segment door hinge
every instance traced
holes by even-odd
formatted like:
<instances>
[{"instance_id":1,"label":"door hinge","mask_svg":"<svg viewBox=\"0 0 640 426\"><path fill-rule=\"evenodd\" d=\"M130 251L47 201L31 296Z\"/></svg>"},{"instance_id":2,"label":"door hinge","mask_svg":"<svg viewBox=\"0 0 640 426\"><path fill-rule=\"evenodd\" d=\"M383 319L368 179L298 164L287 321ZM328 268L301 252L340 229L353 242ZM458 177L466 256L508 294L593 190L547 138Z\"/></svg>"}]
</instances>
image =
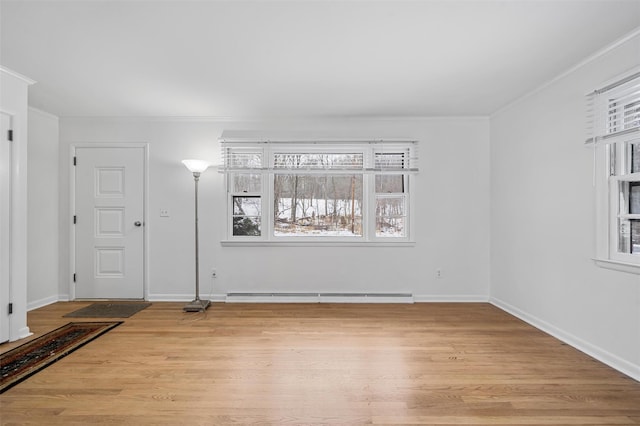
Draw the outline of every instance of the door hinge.
<instances>
[{"instance_id":1,"label":"door hinge","mask_svg":"<svg viewBox=\"0 0 640 426\"><path fill-rule=\"evenodd\" d=\"M8 306L8 314L13 314L13 303L9 303Z\"/></svg>"},{"instance_id":2,"label":"door hinge","mask_svg":"<svg viewBox=\"0 0 640 426\"><path fill-rule=\"evenodd\" d=\"M73 224L77 224L77 217L75 214L73 217Z\"/></svg>"},{"instance_id":3,"label":"door hinge","mask_svg":"<svg viewBox=\"0 0 640 426\"><path fill-rule=\"evenodd\" d=\"M77 158L75 155L73 158L73 165L76 166L77 164Z\"/></svg>"},{"instance_id":4,"label":"door hinge","mask_svg":"<svg viewBox=\"0 0 640 426\"><path fill-rule=\"evenodd\" d=\"M13 141L13 130L11 129L9 129L7 133L7 137L8 141Z\"/></svg>"},{"instance_id":5,"label":"door hinge","mask_svg":"<svg viewBox=\"0 0 640 426\"><path fill-rule=\"evenodd\" d=\"M74 273L73 276L73 281L75 284L76 280L76 273Z\"/></svg>"}]
</instances>

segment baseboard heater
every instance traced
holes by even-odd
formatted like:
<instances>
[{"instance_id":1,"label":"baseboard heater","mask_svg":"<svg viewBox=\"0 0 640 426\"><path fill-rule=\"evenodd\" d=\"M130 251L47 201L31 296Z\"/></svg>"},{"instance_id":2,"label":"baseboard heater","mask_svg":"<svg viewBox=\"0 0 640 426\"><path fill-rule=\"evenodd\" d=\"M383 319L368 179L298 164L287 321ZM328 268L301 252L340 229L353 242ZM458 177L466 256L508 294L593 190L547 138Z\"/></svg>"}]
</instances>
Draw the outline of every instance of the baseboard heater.
<instances>
[{"instance_id":1,"label":"baseboard heater","mask_svg":"<svg viewBox=\"0 0 640 426\"><path fill-rule=\"evenodd\" d=\"M414 302L412 293L307 293L285 292L231 292L226 294L226 302L230 303L237 302L276 303L412 303Z\"/></svg>"}]
</instances>

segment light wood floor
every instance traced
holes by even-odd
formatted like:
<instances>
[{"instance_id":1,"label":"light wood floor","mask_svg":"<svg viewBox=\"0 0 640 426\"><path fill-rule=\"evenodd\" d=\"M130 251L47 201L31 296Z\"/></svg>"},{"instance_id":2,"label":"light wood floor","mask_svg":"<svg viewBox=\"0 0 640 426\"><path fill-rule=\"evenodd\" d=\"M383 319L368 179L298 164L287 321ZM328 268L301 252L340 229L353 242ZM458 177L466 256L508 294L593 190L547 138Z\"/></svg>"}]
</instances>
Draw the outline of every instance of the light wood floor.
<instances>
[{"instance_id":1,"label":"light wood floor","mask_svg":"<svg viewBox=\"0 0 640 426\"><path fill-rule=\"evenodd\" d=\"M2 425L26 424L49 425L113 424L118 425L325 424L609 425L640 424L640 384L488 304L341 305L317 304L214 304L207 313L182 313L180 303L158 303L128 319L125 323L0 395L0 416ZM57 303L29 313L29 326L38 336L70 321L62 316L88 303ZM12 348L16 343L0 345L0 353Z\"/></svg>"}]
</instances>

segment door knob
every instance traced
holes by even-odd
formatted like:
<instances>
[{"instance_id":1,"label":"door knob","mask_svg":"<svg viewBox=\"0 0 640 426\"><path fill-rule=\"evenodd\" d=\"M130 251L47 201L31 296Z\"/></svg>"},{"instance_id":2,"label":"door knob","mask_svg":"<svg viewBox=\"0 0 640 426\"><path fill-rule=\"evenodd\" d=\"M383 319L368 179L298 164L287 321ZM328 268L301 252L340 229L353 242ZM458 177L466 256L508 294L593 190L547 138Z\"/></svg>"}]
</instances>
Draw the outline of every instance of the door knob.
<instances>
[{"instance_id":1,"label":"door knob","mask_svg":"<svg viewBox=\"0 0 640 426\"><path fill-rule=\"evenodd\" d=\"M135 221L137 222L134 222L134 225L137 227L139 227L143 224L139 221Z\"/></svg>"}]
</instances>

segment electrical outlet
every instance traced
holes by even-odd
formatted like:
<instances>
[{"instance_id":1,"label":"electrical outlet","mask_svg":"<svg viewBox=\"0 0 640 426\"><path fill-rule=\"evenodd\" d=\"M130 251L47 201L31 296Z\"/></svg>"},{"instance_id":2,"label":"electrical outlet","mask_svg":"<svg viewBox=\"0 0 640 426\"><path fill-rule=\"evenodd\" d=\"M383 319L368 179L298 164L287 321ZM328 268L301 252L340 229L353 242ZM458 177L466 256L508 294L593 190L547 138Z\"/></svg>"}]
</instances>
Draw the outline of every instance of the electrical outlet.
<instances>
[{"instance_id":1,"label":"electrical outlet","mask_svg":"<svg viewBox=\"0 0 640 426\"><path fill-rule=\"evenodd\" d=\"M217 271L216 269L212 269L211 272L211 277L215 279L216 277L217 279Z\"/></svg>"},{"instance_id":2,"label":"electrical outlet","mask_svg":"<svg viewBox=\"0 0 640 426\"><path fill-rule=\"evenodd\" d=\"M160 209L160 217L168 217L170 216L169 211L168 209Z\"/></svg>"},{"instance_id":3,"label":"electrical outlet","mask_svg":"<svg viewBox=\"0 0 640 426\"><path fill-rule=\"evenodd\" d=\"M438 268L437 270L436 268L436 278L439 279L443 278L443 273L442 269Z\"/></svg>"}]
</instances>

